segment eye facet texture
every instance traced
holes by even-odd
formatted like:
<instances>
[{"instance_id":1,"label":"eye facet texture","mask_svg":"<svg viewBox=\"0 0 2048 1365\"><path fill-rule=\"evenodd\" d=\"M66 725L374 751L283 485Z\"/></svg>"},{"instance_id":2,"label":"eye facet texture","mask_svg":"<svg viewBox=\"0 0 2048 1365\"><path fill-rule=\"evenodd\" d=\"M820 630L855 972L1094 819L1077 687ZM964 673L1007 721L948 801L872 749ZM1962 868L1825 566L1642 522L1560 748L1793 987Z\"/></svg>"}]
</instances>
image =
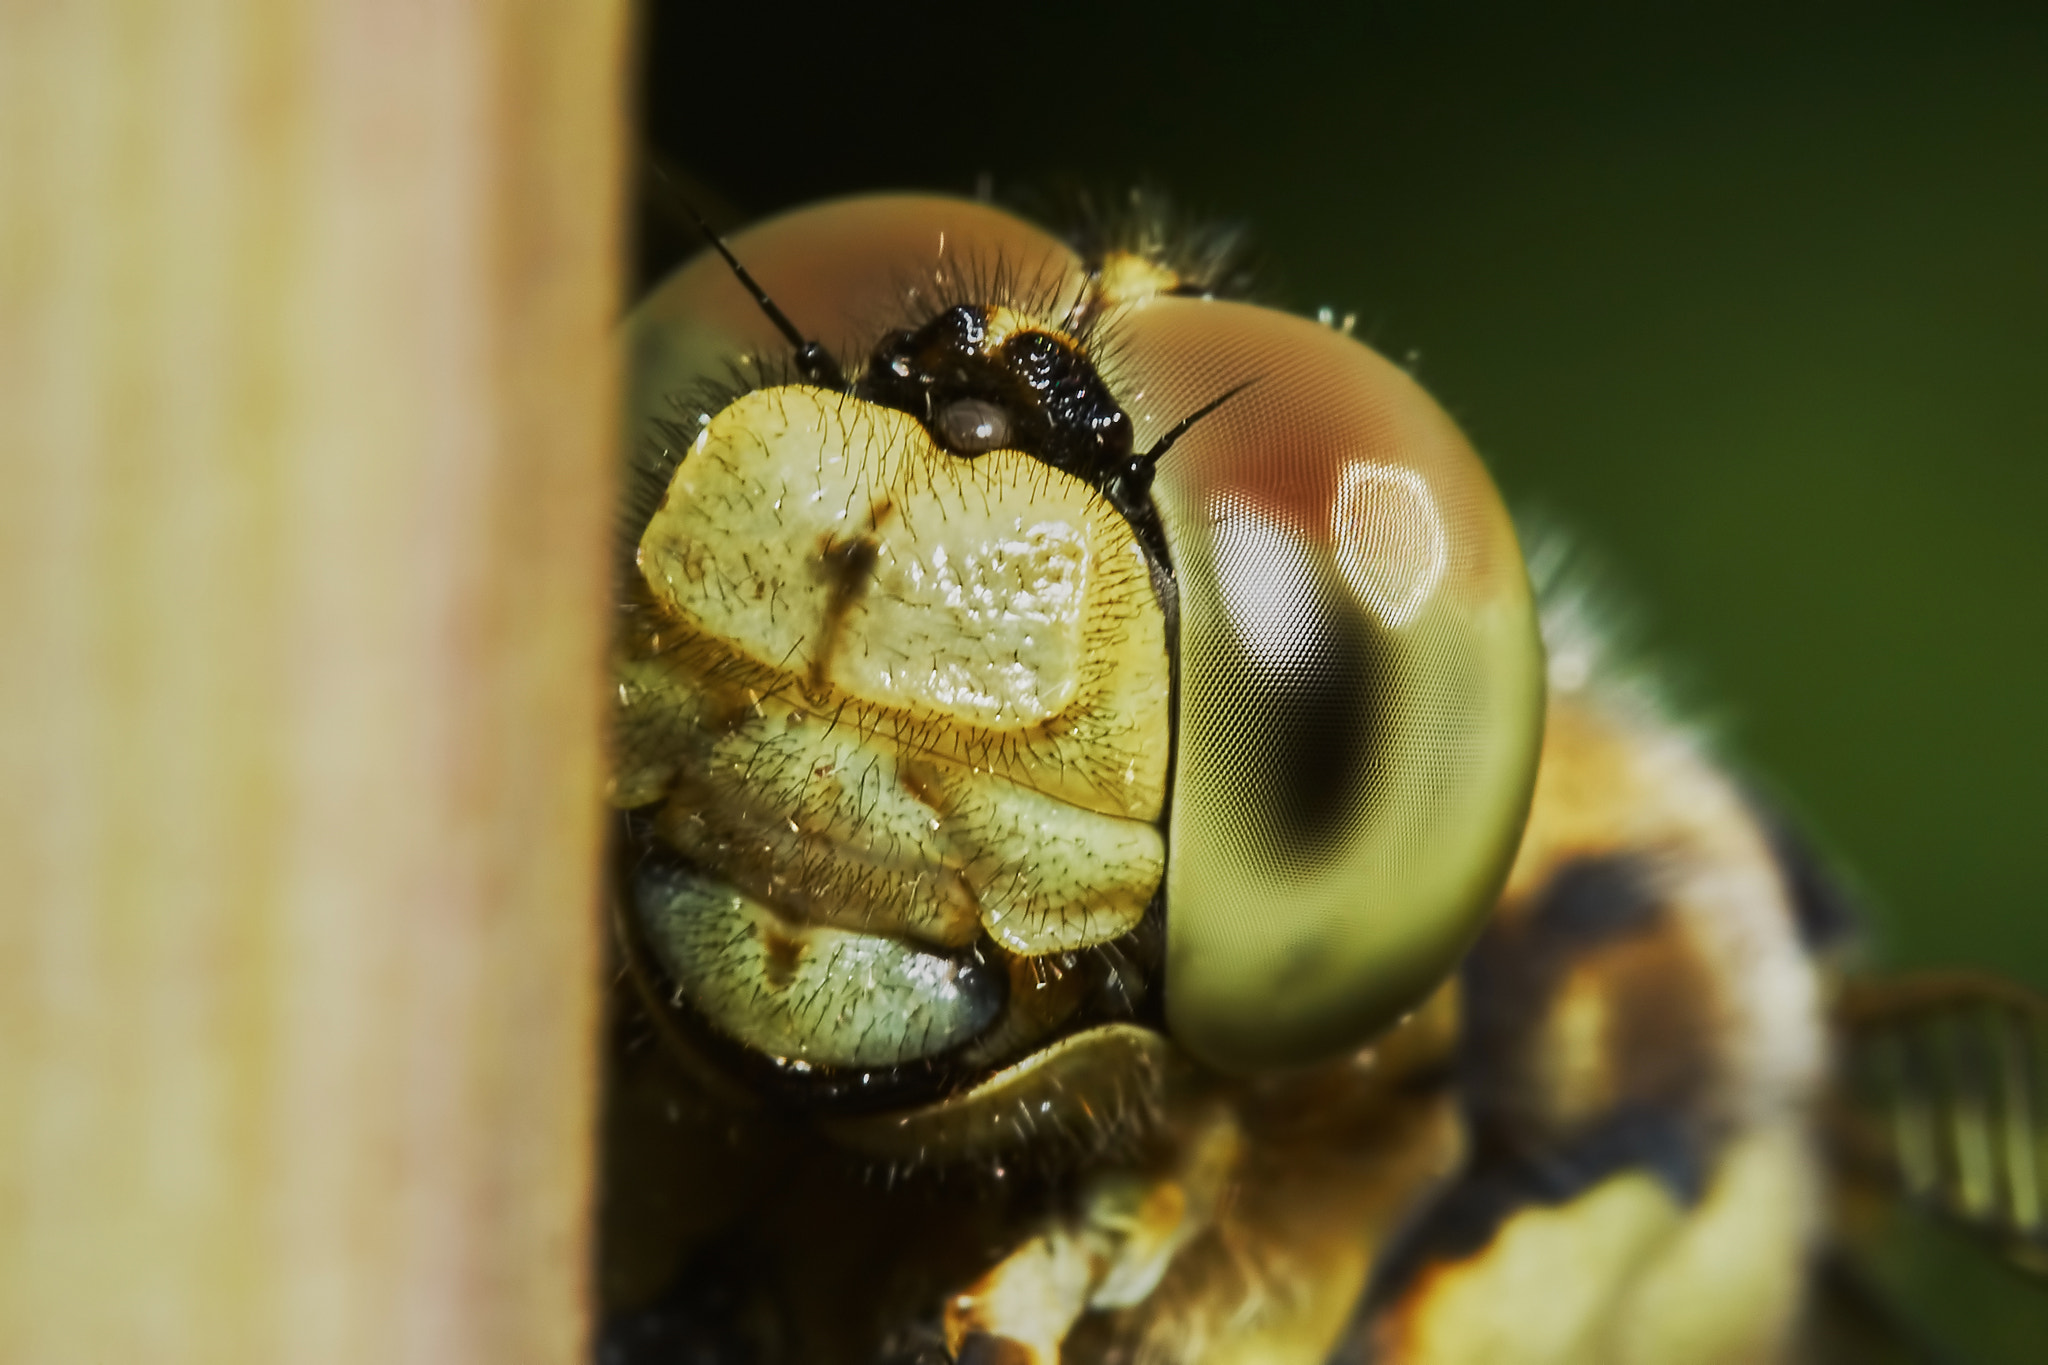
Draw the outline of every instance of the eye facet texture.
<instances>
[{"instance_id":1,"label":"eye facet texture","mask_svg":"<svg viewBox=\"0 0 2048 1365\"><path fill-rule=\"evenodd\" d=\"M1541 650L1524 566L1505 508L1485 471L1449 418L1407 375L1364 346L1307 320L1239 303L1155 296L1120 319L1110 380L1131 398L1140 446L1237 384L1250 386L1188 431L1162 460L1153 489L1173 558L1181 602L1176 768L1169 826L1167 1015L1176 1040L1213 1066L1241 1071L1308 1061L1357 1045L1417 1002L1448 972L1489 909L1515 849L1531 789L1541 722Z\"/></svg>"}]
</instances>

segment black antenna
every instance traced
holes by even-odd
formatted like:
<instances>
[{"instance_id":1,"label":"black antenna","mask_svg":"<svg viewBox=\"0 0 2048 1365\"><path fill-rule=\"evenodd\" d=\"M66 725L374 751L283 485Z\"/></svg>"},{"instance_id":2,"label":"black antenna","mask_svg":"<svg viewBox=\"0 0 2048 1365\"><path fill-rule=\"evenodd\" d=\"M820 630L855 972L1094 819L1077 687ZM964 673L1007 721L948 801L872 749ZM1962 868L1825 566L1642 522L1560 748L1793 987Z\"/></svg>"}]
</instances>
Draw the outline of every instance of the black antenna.
<instances>
[{"instance_id":1,"label":"black antenna","mask_svg":"<svg viewBox=\"0 0 2048 1365\"><path fill-rule=\"evenodd\" d=\"M1132 507L1149 507L1145 500L1149 494L1159 460L1175 442L1199 421L1212 414L1230 400L1258 382L1256 377L1240 383L1181 420L1158 440L1149 450L1131 456L1103 480L1101 487L1115 505L1125 509L1128 516ZM1148 511L1146 515L1153 518L1156 526L1156 513Z\"/></svg>"},{"instance_id":2,"label":"black antenna","mask_svg":"<svg viewBox=\"0 0 2048 1365\"><path fill-rule=\"evenodd\" d=\"M1199 421L1212 414L1230 400L1259 382L1257 377L1241 382L1180 421L1168 431L1148 450L1136 457L1136 462L1148 465L1155 464L1190 429Z\"/></svg>"},{"instance_id":3,"label":"black antenna","mask_svg":"<svg viewBox=\"0 0 2048 1365\"><path fill-rule=\"evenodd\" d=\"M806 380L822 387L843 390L848 386L835 358L818 342L807 339L774 302L739 261L720 235L713 230L696 208L671 180L670 186L677 200L763 312L794 348L797 372ZM665 179L670 179L665 168L655 166L655 173Z\"/></svg>"}]
</instances>

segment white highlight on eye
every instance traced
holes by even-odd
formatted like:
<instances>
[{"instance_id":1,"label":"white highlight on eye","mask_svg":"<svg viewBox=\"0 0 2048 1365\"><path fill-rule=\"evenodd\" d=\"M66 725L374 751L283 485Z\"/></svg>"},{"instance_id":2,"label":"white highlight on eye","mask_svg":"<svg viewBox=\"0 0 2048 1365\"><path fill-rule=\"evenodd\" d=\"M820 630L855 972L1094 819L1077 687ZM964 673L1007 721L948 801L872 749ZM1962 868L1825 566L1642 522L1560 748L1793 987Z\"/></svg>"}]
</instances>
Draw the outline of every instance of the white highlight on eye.
<instances>
[{"instance_id":1,"label":"white highlight on eye","mask_svg":"<svg viewBox=\"0 0 2048 1365\"><path fill-rule=\"evenodd\" d=\"M1385 626L1398 628L1412 621L1433 596L1442 579L1448 559L1448 536L1428 483L1413 469L1385 463L1356 461L1346 465L1331 511L1330 528L1337 566L1349 586Z\"/></svg>"},{"instance_id":2,"label":"white highlight on eye","mask_svg":"<svg viewBox=\"0 0 2048 1365\"><path fill-rule=\"evenodd\" d=\"M1212 497L1208 513L1214 526L1215 566L1219 585L1239 635L1263 664L1280 670L1303 662L1316 644L1316 634L1309 628L1316 615L1315 569L1299 537L1260 512L1249 500L1226 493Z\"/></svg>"}]
</instances>

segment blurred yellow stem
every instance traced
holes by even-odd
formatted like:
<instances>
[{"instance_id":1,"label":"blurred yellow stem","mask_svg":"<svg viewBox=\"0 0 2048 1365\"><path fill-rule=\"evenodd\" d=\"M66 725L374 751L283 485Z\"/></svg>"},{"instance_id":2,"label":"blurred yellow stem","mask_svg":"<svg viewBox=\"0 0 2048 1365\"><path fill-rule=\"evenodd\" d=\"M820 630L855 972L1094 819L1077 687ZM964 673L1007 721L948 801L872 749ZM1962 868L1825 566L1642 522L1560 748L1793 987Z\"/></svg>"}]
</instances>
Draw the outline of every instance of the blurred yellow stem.
<instances>
[{"instance_id":1,"label":"blurred yellow stem","mask_svg":"<svg viewBox=\"0 0 2048 1365\"><path fill-rule=\"evenodd\" d=\"M573 5L229 0L183 5L10 2L0 9L0 1361L562 1363L580 1357L593 1121L601 725L625 20L618 0Z\"/></svg>"}]
</instances>

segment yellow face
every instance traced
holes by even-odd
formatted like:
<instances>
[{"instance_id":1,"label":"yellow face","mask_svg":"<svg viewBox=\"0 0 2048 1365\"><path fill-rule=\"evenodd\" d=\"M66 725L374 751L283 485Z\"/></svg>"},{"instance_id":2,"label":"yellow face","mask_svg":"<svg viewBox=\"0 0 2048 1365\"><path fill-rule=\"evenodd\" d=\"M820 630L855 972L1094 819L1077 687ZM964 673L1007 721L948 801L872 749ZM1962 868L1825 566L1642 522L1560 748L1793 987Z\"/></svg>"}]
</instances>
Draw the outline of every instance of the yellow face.
<instances>
[{"instance_id":1,"label":"yellow face","mask_svg":"<svg viewBox=\"0 0 2048 1365\"><path fill-rule=\"evenodd\" d=\"M622 729L635 738L619 767L619 802L647 812L650 847L630 886L639 925L663 970L716 1033L763 1055L810 1067L883 1069L944 1059L1007 1060L1060 1021L1005 1019L1014 974L1130 937L1160 889L1172 674L1145 558L1128 524L1085 484L1009 449L967 460L946 452L907 414L803 385L781 385L737 398L700 430L641 539L637 558L649 605L618 666Z\"/></svg>"}]
</instances>

